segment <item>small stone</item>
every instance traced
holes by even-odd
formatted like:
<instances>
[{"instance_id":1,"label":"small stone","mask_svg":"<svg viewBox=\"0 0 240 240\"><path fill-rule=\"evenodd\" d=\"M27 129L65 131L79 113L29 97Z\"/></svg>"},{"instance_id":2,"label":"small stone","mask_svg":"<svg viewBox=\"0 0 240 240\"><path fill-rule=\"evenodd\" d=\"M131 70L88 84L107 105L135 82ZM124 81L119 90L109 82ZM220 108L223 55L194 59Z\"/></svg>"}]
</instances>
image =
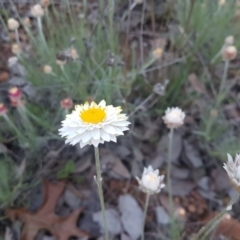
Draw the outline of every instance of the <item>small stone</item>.
<instances>
[{"instance_id":1,"label":"small stone","mask_svg":"<svg viewBox=\"0 0 240 240\"><path fill-rule=\"evenodd\" d=\"M169 223L170 222L170 218L168 214L162 206L159 206L155 208L155 211L158 224L162 224L164 225Z\"/></svg>"}]
</instances>

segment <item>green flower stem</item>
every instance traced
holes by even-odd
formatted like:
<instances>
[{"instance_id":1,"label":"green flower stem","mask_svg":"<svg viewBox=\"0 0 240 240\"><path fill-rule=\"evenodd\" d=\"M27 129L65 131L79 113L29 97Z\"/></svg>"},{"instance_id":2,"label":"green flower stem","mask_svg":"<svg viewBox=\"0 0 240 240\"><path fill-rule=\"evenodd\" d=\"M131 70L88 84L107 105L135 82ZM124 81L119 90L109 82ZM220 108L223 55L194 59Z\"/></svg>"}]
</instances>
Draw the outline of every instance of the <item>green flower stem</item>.
<instances>
[{"instance_id":1,"label":"green flower stem","mask_svg":"<svg viewBox=\"0 0 240 240\"><path fill-rule=\"evenodd\" d=\"M222 100L222 98L223 94L224 96L225 91L227 76L228 71L229 67L229 61L225 61L224 71L223 76L221 82L220 89L219 87L219 92L218 94L216 104L218 108L219 106L220 105Z\"/></svg>"},{"instance_id":2,"label":"green flower stem","mask_svg":"<svg viewBox=\"0 0 240 240\"><path fill-rule=\"evenodd\" d=\"M104 226L105 236L105 240L108 240L109 238L107 226L105 210L104 200L103 193L102 184L101 169L100 165L99 152L98 147L94 147L95 157L96 163L96 167L97 177L95 179L97 184L99 197L100 198L100 202L102 213L103 220Z\"/></svg>"},{"instance_id":3,"label":"green flower stem","mask_svg":"<svg viewBox=\"0 0 240 240\"><path fill-rule=\"evenodd\" d=\"M19 47L20 47L20 43L18 29L15 29L15 33L16 41Z\"/></svg>"},{"instance_id":4,"label":"green flower stem","mask_svg":"<svg viewBox=\"0 0 240 240\"><path fill-rule=\"evenodd\" d=\"M42 28L42 21L41 17L37 17L37 21L39 33L42 43L44 47L48 54L48 49L44 34Z\"/></svg>"},{"instance_id":5,"label":"green flower stem","mask_svg":"<svg viewBox=\"0 0 240 240\"><path fill-rule=\"evenodd\" d=\"M229 209L237 200L239 196L239 193L235 193L237 194L235 195L224 209L210 221L204 226L200 229L198 233L192 238L192 240L203 239L201 238L205 239L206 235L209 234L209 233L212 229L214 227L217 225L222 217Z\"/></svg>"},{"instance_id":6,"label":"green flower stem","mask_svg":"<svg viewBox=\"0 0 240 240\"><path fill-rule=\"evenodd\" d=\"M172 214L170 214L172 217L173 213L173 204L172 191L171 174L172 157L172 150L173 136L174 128L171 128L170 130L169 137L169 141L168 156L167 173L167 183L169 195L170 212Z\"/></svg>"},{"instance_id":7,"label":"green flower stem","mask_svg":"<svg viewBox=\"0 0 240 240\"><path fill-rule=\"evenodd\" d=\"M143 218L142 229L142 233L141 240L144 240L144 229L145 223L147 212L148 207L149 203L150 194L148 193L147 192L146 199L144 209Z\"/></svg>"}]
</instances>

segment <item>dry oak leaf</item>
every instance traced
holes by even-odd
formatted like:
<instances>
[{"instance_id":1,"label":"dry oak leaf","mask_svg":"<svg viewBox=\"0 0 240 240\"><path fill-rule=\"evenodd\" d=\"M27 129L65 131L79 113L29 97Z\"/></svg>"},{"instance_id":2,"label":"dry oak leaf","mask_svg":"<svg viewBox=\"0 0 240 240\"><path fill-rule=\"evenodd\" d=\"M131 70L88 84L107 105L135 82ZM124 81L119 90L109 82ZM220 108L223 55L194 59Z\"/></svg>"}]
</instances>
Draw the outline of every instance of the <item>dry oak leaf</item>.
<instances>
[{"instance_id":1,"label":"dry oak leaf","mask_svg":"<svg viewBox=\"0 0 240 240\"><path fill-rule=\"evenodd\" d=\"M81 231L76 225L81 209L77 209L70 214L69 216L63 217L56 215L54 211L58 199L63 192L65 185L63 182L51 183L45 180L43 184L44 184L44 197L43 202L40 208L35 212L30 212L25 209L11 209L7 210L6 215L12 219L10 220L21 219L24 224L23 230L21 236L21 240L34 240L35 237L39 230L44 229L50 231L52 235L56 237L56 240L67 240L70 236L81 237L79 238L88 236L86 232Z\"/></svg>"},{"instance_id":2,"label":"dry oak leaf","mask_svg":"<svg viewBox=\"0 0 240 240\"><path fill-rule=\"evenodd\" d=\"M230 240L240 240L240 222L235 219L230 217L230 215L226 214L226 217L223 217L223 218L218 225L214 230L214 234L218 236L220 235L225 237ZM212 212L205 218L203 222L207 222L209 221L217 215L219 213L213 212Z\"/></svg>"}]
</instances>

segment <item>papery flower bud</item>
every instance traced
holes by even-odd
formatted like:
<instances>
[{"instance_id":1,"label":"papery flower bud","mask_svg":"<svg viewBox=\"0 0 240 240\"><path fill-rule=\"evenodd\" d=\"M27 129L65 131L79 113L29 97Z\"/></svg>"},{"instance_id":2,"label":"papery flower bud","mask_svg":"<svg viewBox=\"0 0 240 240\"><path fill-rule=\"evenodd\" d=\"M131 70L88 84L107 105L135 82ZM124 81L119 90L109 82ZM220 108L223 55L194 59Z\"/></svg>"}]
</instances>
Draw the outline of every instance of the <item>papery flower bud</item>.
<instances>
[{"instance_id":1,"label":"papery flower bud","mask_svg":"<svg viewBox=\"0 0 240 240\"><path fill-rule=\"evenodd\" d=\"M136 178L139 184L140 189L144 192L148 194L152 194L160 192L163 187L165 187L165 185L163 182L164 177L163 175L159 175L159 170L153 170L152 166L147 167L149 168L144 168L144 170L141 178L140 180L137 176Z\"/></svg>"},{"instance_id":2,"label":"papery flower bud","mask_svg":"<svg viewBox=\"0 0 240 240\"><path fill-rule=\"evenodd\" d=\"M17 55L21 53L21 49L19 45L17 44L12 44L11 49L12 53L13 53Z\"/></svg>"},{"instance_id":3,"label":"papery flower bud","mask_svg":"<svg viewBox=\"0 0 240 240\"><path fill-rule=\"evenodd\" d=\"M33 16L34 17L42 17L44 15L44 11L41 5L37 4L32 7L31 8L31 13Z\"/></svg>"},{"instance_id":4,"label":"papery flower bud","mask_svg":"<svg viewBox=\"0 0 240 240\"><path fill-rule=\"evenodd\" d=\"M23 19L23 25L27 27L31 27L31 20L27 17Z\"/></svg>"},{"instance_id":5,"label":"papery flower bud","mask_svg":"<svg viewBox=\"0 0 240 240\"><path fill-rule=\"evenodd\" d=\"M6 106L2 103L0 103L0 116L3 116L7 114L7 110Z\"/></svg>"},{"instance_id":6,"label":"papery flower bud","mask_svg":"<svg viewBox=\"0 0 240 240\"><path fill-rule=\"evenodd\" d=\"M228 159L227 163L224 163L223 168L226 170L231 183L236 190L240 193L240 154L236 154L235 161L233 161L232 155L228 154L227 153Z\"/></svg>"},{"instance_id":7,"label":"papery flower bud","mask_svg":"<svg viewBox=\"0 0 240 240\"><path fill-rule=\"evenodd\" d=\"M216 109L212 109L210 112L210 116L212 119L216 119L218 115L218 111Z\"/></svg>"},{"instance_id":8,"label":"papery flower bud","mask_svg":"<svg viewBox=\"0 0 240 240\"><path fill-rule=\"evenodd\" d=\"M15 56L11 57L8 59L8 67L10 67L10 68L16 64L17 64L18 60L19 59Z\"/></svg>"},{"instance_id":9,"label":"papery flower bud","mask_svg":"<svg viewBox=\"0 0 240 240\"><path fill-rule=\"evenodd\" d=\"M220 7L225 5L226 4L226 0L219 0L218 2L218 6L220 6Z\"/></svg>"},{"instance_id":10,"label":"papery flower bud","mask_svg":"<svg viewBox=\"0 0 240 240\"><path fill-rule=\"evenodd\" d=\"M163 49L161 48L156 48L153 52L153 57L157 59L161 58L163 53Z\"/></svg>"},{"instance_id":11,"label":"papery flower bud","mask_svg":"<svg viewBox=\"0 0 240 240\"><path fill-rule=\"evenodd\" d=\"M175 217L180 220L185 220L186 218L186 210L184 208L180 207L179 207L175 210L174 215Z\"/></svg>"},{"instance_id":12,"label":"papery flower bud","mask_svg":"<svg viewBox=\"0 0 240 240\"><path fill-rule=\"evenodd\" d=\"M50 4L50 0L41 0L41 5L45 8L47 8Z\"/></svg>"},{"instance_id":13,"label":"papery flower bud","mask_svg":"<svg viewBox=\"0 0 240 240\"><path fill-rule=\"evenodd\" d=\"M169 128L177 128L182 125L183 125L185 116L186 116L185 114L180 108L176 107L171 107L173 108L167 108L166 113L165 111L165 116L163 118L164 122L167 126Z\"/></svg>"},{"instance_id":14,"label":"papery flower bud","mask_svg":"<svg viewBox=\"0 0 240 240\"><path fill-rule=\"evenodd\" d=\"M229 36L225 38L225 44L228 46L233 45L234 41L234 37L233 36Z\"/></svg>"},{"instance_id":15,"label":"papery flower bud","mask_svg":"<svg viewBox=\"0 0 240 240\"><path fill-rule=\"evenodd\" d=\"M12 30L13 31L19 28L19 22L13 18L9 18L11 19L8 19L8 26L9 30Z\"/></svg>"},{"instance_id":16,"label":"papery flower bud","mask_svg":"<svg viewBox=\"0 0 240 240\"><path fill-rule=\"evenodd\" d=\"M70 54L73 60L75 60L79 58L79 57L78 53L76 49L72 48L70 51Z\"/></svg>"},{"instance_id":17,"label":"papery flower bud","mask_svg":"<svg viewBox=\"0 0 240 240\"><path fill-rule=\"evenodd\" d=\"M46 74L51 74L52 72L52 67L49 65L45 65L43 68L43 72Z\"/></svg>"},{"instance_id":18,"label":"papery flower bud","mask_svg":"<svg viewBox=\"0 0 240 240\"><path fill-rule=\"evenodd\" d=\"M224 61L230 61L235 59L237 55L237 50L235 46L227 46L227 47L223 49L222 53L222 57Z\"/></svg>"},{"instance_id":19,"label":"papery flower bud","mask_svg":"<svg viewBox=\"0 0 240 240\"><path fill-rule=\"evenodd\" d=\"M61 67L62 67L66 64L66 60L64 59L65 60L57 59L56 58L56 63Z\"/></svg>"},{"instance_id":20,"label":"papery flower bud","mask_svg":"<svg viewBox=\"0 0 240 240\"><path fill-rule=\"evenodd\" d=\"M63 99L60 103L62 109L64 109L68 110L72 108L73 106L73 102L71 98L67 98Z\"/></svg>"},{"instance_id":21,"label":"papery flower bud","mask_svg":"<svg viewBox=\"0 0 240 240\"><path fill-rule=\"evenodd\" d=\"M17 101L21 99L22 97L22 91L17 87L13 87L9 89L8 94L11 101Z\"/></svg>"}]
</instances>

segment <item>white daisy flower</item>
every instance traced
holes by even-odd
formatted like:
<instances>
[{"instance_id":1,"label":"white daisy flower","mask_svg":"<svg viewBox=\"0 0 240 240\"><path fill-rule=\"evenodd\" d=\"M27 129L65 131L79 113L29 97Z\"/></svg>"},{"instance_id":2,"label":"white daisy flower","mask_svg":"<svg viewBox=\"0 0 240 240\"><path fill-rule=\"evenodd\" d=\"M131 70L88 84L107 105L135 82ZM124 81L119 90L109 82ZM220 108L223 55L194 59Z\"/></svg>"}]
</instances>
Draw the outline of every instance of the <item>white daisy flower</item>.
<instances>
[{"instance_id":1,"label":"white daisy flower","mask_svg":"<svg viewBox=\"0 0 240 240\"><path fill-rule=\"evenodd\" d=\"M240 154L236 154L235 161L233 161L233 159L231 155L229 154L227 154L228 158L228 160L226 164L225 162L223 168L226 170L231 183L238 192L240 192Z\"/></svg>"},{"instance_id":2,"label":"white daisy flower","mask_svg":"<svg viewBox=\"0 0 240 240\"><path fill-rule=\"evenodd\" d=\"M163 184L164 175L159 175L159 170L153 170L152 166L148 166L148 168L144 168L144 170L141 178L140 180L137 176L136 178L142 191L148 194L152 194L160 192L163 187L165 187L165 184Z\"/></svg>"},{"instance_id":3,"label":"white daisy flower","mask_svg":"<svg viewBox=\"0 0 240 240\"><path fill-rule=\"evenodd\" d=\"M163 118L164 122L167 126L169 128L176 128L180 126L184 123L184 119L186 115L185 114L179 107L173 107L171 108L167 108L166 113L165 111L165 116Z\"/></svg>"},{"instance_id":4,"label":"white daisy flower","mask_svg":"<svg viewBox=\"0 0 240 240\"><path fill-rule=\"evenodd\" d=\"M67 115L65 120L62 122L62 126L59 130L61 136L66 138L66 143L70 143L71 145L75 145L76 143L80 143L80 147L84 147L86 145L94 145L96 148L101 143L112 141L117 142L116 137L120 135L125 135L122 133L130 128L126 127L131 123L127 121L128 117L124 114L119 114L122 110L121 107L114 107L111 105L106 106L106 102L103 100L98 104L92 101L90 105L87 101L84 105L76 105L74 110L71 114Z\"/></svg>"}]
</instances>

